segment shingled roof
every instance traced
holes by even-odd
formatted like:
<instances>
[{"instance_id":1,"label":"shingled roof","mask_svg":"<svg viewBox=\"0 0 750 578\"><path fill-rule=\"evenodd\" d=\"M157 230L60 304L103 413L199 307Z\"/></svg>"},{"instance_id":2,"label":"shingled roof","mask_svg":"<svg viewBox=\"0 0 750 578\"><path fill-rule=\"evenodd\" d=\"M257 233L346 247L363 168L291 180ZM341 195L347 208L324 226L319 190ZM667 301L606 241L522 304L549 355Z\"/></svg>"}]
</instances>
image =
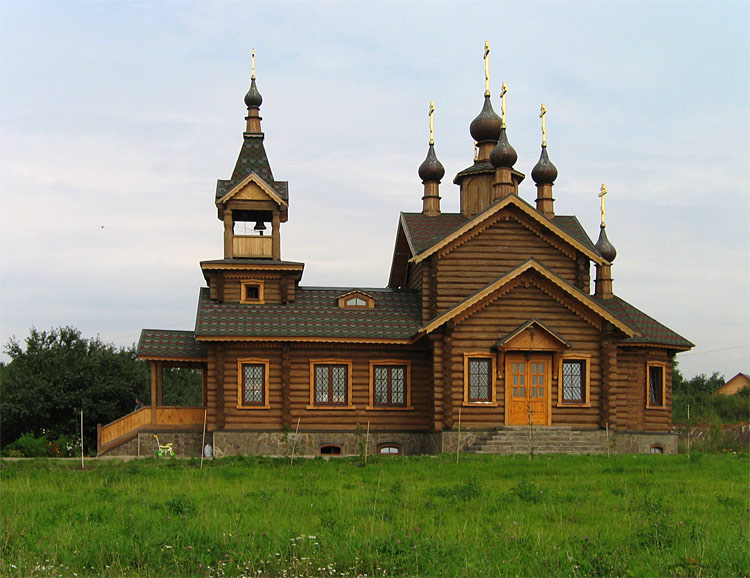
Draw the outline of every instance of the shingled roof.
<instances>
[{"instance_id":1,"label":"shingled roof","mask_svg":"<svg viewBox=\"0 0 750 578\"><path fill-rule=\"evenodd\" d=\"M164 359L205 361L208 357L204 345L197 342L193 331L180 331L149 329L142 329L137 351L140 358L149 359Z\"/></svg>"},{"instance_id":2,"label":"shingled roof","mask_svg":"<svg viewBox=\"0 0 750 578\"><path fill-rule=\"evenodd\" d=\"M348 291L360 288L322 288L298 287L295 302L286 305L264 304L219 303L210 300L208 288L201 289L195 331L197 338L203 340L234 338L277 338L315 340L409 340L421 326L421 297L417 291L384 289L361 289L377 299L374 309L351 309L339 308L337 298Z\"/></svg>"},{"instance_id":3,"label":"shingled roof","mask_svg":"<svg viewBox=\"0 0 750 578\"><path fill-rule=\"evenodd\" d=\"M635 331L639 335L623 340L622 344L635 345L648 344L670 346L676 349L691 349L694 344L652 318L620 298L615 296L610 299L604 299L592 296L595 301Z\"/></svg>"},{"instance_id":4,"label":"shingled roof","mask_svg":"<svg viewBox=\"0 0 750 578\"><path fill-rule=\"evenodd\" d=\"M217 180L216 199L218 201L252 173L256 174L277 193L283 200L288 201L288 182L274 180L263 142L263 134L245 133L242 147L232 175L230 180Z\"/></svg>"},{"instance_id":5,"label":"shingled roof","mask_svg":"<svg viewBox=\"0 0 750 578\"><path fill-rule=\"evenodd\" d=\"M434 216L427 216L422 213L401 213L404 226L404 231L415 254L419 254L433 246L465 224L470 220L459 213L444 213Z\"/></svg>"}]
</instances>

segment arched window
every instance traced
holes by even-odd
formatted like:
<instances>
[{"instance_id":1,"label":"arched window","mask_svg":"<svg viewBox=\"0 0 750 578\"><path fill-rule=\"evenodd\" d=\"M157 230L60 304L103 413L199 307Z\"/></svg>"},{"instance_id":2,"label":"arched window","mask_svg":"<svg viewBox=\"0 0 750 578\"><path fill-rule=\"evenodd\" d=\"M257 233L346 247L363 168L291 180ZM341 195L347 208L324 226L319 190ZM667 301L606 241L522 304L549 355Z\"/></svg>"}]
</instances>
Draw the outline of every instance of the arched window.
<instances>
[{"instance_id":1,"label":"arched window","mask_svg":"<svg viewBox=\"0 0 750 578\"><path fill-rule=\"evenodd\" d=\"M320 455L342 455L342 448L338 445L329 444L327 445L322 445L320 448Z\"/></svg>"},{"instance_id":2,"label":"arched window","mask_svg":"<svg viewBox=\"0 0 750 578\"><path fill-rule=\"evenodd\" d=\"M378 446L378 454L383 455L400 455L402 452L401 446L397 444L391 443L386 443Z\"/></svg>"},{"instance_id":3,"label":"arched window","mask_svg":"<svg viewBox=\"0 0 750 578\"><path fill-rule=\"evenodd\" d=\"M664 449L662 445L658 444L655 444L650 447L650 453L653 454L662 454L664 453Z\"/></svg>"}]
</instances>

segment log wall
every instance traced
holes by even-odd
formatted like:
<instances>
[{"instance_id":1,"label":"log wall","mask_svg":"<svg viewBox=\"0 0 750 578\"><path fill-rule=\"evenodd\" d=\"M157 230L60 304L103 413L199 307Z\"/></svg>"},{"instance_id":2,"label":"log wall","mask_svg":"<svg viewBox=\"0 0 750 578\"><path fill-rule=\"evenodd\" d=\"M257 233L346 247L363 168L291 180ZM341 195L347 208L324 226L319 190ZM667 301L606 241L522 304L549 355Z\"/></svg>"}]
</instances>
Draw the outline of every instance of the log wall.
<instances>
[{"instance_id":1,"label":"log wall","mask_svg":"<svg viewBox=\"0 0 750 578\"><path fill-rule=\"evenodd\" d=\"M351 431L358 427L365 429L369 421L371 430L404 430L427 431L431 429L432 401L432 369L430 356L426 346L399 351L385 347L347 346L317 347L300 344L254 344L228 343L216 346L223 350L223 355L210 356L207 374L208 421L211 429L227 429L280 430L287 427L294 431L299 419L302 430ZM351 384L351 403L355 409L310 409L310 372L311 360L333 359L350 361L352 365ZM366 409L370 400L370 361L410 361L411 409ZM237 407L238 391L238 361L241 357L269 360L269 409L241 409ZM221 412L215 411L223 397L223 424L221 424Z\"/></svg>"},{"instance_id":2,"label":"log wall","mask_svg":"<svg viewBox=\"0 0 750 578\"><path fill-rule=\"evenodd\" d=\"M552 380L551 395L551 425L568 425L576 427L594 428L599 427L599 408L601 401L601 359L600 330L533 285L526 286L522 284L513 290L456 325L451 356L451 398L455 409L462 405L461 416L462 427L483 427L503 425L505 420L505 368L496 360L496 407L469 405L464 404L464 353L495 352L493 346L498 340L534 317L572 346L565 352L590 356L590 407L558 407L558 380ZM558 374L558 367L552 367L552 375ZM457 408L452 415L457 422Z\"/></svg>"},{"instance_id":3,"label":"log wall","mask_svg":"<svg viewBox=\"0 0 750 578\"><path fill-rule=\"evenodd\" d=\"M439 260L437 276L437 312L442 313L510 271L530 258L535 259L575 286L588 282L588 278L583 278L579 268L577 252L568 247L565 252L558 247L564 247L561 241L544 231L536 223L528 224L528 217L511 212L500 212L493 223L474 237L460 244L456 243L442 254Z\"/></svg>"},{"instance_id":4,"label":"log wall","mask_svg":"<svg viewBox=\"0 0 750 578\"><path fill-rule=\"evenodd\" d=\"M630 431L650 431L655 432L670 431L672 426L671 410L672 406L672 358L665 349L657 349L624 347L619 349L617 356L618 378L618 386L622 393L618 398L618 404L617 418L618 428ZM647 362L666 363L664 375L665 381L664 408L646 408L647 384Z\"/></svg>"}]
</instances>

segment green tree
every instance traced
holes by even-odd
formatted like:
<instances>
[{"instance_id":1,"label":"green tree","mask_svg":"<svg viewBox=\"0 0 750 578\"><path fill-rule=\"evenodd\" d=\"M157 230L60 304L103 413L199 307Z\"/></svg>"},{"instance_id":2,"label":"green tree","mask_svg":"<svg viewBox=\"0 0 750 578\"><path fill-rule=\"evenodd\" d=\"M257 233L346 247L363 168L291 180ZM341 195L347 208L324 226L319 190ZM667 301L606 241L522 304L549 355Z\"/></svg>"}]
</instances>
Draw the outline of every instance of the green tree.
<instances>
[{"instance_id":1,"label":"green tree","mask_svg":"<svg viewBox=\"0 0 750 578\"><path fill-rule=\"evenodd\" d=\"M26 433L53 440L62 435L73 436L79 431L80 410L84 411L84 443L86 448L94 448L96 443L96 425L110 422L133 410L135 397L145 399L149 391L149 374L145 363L137 359L134 348L123 349L104 343L98 338L84 339L76 328L63 327L41 332L32 328L23 345L14 338L5 345L5 351L12 361L0 369L0 440L4 447Z\"/></svg>"}]
</instances>

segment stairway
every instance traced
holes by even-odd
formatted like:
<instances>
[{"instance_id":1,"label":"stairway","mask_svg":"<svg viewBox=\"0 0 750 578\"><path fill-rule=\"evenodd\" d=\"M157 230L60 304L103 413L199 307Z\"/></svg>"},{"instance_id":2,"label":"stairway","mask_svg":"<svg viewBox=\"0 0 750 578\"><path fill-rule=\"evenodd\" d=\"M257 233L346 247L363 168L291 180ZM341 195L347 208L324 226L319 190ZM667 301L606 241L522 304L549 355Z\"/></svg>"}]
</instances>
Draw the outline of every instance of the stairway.
<instances>
[{"instance_id":1,"label":"stairway","mask_svg":"<svg viewBox=\"0 0 750 578\"><path fill-rule=\"evenodd\" d=\"M530 430L529 426L505 426L497 428L478 440L465 450L472 453L509 455L514 454L553 454L557 453L572 454L607 454L607 443L606 432L599 430L576 431L569 426L535 426Z\"/></svg>"}]
</instances>

